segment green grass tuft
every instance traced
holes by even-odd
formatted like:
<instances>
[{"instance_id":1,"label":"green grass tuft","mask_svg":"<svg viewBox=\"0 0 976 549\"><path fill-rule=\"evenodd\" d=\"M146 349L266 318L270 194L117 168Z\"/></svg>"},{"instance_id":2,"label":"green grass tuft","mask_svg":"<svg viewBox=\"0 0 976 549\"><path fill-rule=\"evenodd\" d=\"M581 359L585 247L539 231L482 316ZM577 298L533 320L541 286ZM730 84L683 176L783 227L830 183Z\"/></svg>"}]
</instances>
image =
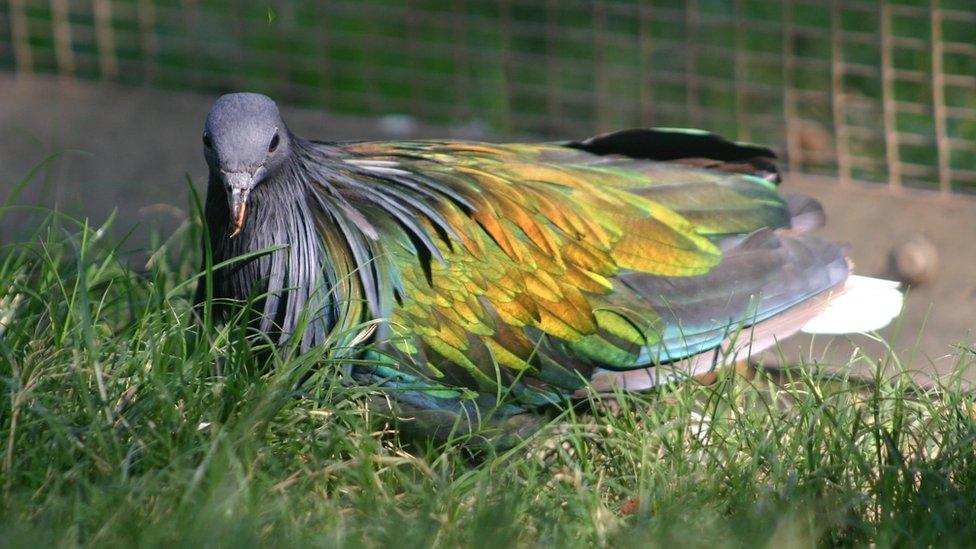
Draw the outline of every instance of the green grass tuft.
<instances>
[{"instance_id":1,"label":"green grass tuft","mask_svg":"<svg viewBox=\"0 0 976 549\"><path fill-rule=\"evenodd\" d=\"M0 499L0 543L7 545L169 545L177 541L206 544L365 546L652 545L736 546L748 544L965 545L976 535L976 409L971 395L956 387L921 388L904 368L871 386L818 376L815 364L790 377L762 372L752 381L730 376L712 386L684 383L652 394L620 396L618 407L598 403L563 412L527 443L506 452L472 455L459 440L437 445L400 439L394 421L370 408L372 390L340 385L328 349L293 360L260 353L235 326L201 328L190 308L197 256L197 228L190 226L161 248L144 270L133 269L100 229L53 215L32 238L0 249ZM960 350L960 369L976 362L972 348ZM310 371L314 375L301 392L294 387Z\"/></svg>"}]
</instances>

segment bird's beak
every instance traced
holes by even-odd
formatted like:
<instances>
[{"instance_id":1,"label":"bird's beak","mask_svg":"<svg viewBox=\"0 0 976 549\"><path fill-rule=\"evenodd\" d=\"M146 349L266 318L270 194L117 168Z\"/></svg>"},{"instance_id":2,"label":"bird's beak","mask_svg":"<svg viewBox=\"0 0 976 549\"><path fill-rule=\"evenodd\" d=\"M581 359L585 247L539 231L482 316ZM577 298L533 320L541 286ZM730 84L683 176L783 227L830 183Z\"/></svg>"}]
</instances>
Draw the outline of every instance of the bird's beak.
<instances>
[{"instance_id":1,"label":"bird's beak","mask_svg":"<svg viewBox=\"0 0 976 549\"><path fill-rule=\"evenodd\" d=\"M253 174L246 172L224 172L224 181L227 191L228 203L231 221L231 229L230 238L234 238L242 231L245 221L248 197L253 185Z\"/></svg>"}]
</instances>

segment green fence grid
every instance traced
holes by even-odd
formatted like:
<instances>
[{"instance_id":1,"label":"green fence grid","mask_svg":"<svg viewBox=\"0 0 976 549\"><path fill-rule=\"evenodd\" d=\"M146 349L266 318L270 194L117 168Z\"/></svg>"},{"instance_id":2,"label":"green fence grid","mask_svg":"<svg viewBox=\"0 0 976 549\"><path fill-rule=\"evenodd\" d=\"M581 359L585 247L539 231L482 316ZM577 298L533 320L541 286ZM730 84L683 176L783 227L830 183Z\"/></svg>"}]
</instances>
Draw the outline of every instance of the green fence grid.
<instances>
[{"instance_id":1,"label":"green fence grid","mask_svg":"<svg viewBox=\"0 0 976 549\"><path fill-rule=\"evenodd\" d=\"M627 1L335 0L331 1L101 0L0 0L0 70L54 72L76 77L212 92L241 89L263 91L287 102L364 115L403 113L428 121L453 124L484 123L500 133L568 137L636 125L694 126L773 145L783 153L791 170L836 176L842 184L853 179L934 189L943 193L976 191L976 0L683 0Z\"/></svg>"}]
</instances>

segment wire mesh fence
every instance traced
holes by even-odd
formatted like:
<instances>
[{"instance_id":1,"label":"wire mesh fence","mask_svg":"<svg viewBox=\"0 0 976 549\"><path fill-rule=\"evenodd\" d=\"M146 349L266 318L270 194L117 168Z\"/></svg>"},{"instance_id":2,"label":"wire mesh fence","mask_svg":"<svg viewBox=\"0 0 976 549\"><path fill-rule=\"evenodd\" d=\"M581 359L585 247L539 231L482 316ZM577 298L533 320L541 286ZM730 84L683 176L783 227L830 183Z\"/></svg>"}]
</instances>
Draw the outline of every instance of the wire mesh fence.
<instances>
[{"instance_id":1,"label":"wire mesh fence","mask_svg":"<svg viewBox=\"0 0 976 549\"><path fill-rule=\"evenodd\" d=\"M366 115L403 113L434 122L486 125L502 133L568 137L635 125L693 126L776 146L792 170L882 183L936 189L944 193L976 191L976 2L969 0L659 0L652 1L442 0L220 1L216 0L0 0L0 69L45 72L169 88L220 91L243 89L262 91L289 102Z\"/></svg>"}]
</instances>

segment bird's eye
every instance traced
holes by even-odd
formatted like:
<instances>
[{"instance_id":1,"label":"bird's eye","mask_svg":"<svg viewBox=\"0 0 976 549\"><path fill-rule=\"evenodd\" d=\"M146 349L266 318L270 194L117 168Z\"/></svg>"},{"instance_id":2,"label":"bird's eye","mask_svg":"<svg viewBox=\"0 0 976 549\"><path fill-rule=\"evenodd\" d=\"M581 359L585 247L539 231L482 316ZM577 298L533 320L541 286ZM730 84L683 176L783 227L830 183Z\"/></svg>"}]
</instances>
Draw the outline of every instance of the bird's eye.
<instances>
[{"instance_id":1,"label":"bird's eye","mask_svg":"<svg viewBox=\"0 0 976 549\"><path fill-rule=\"evenodd\" d=\"M276 132L269 144L268 151L270 152L274 152L277 148L279 144L280 140L279 134Z\"/></svg>"},{"instance_id":2,"label":"bird's eye","mask_svg":"<svg viewBox=\"0 0 976 549\"><path fill-rule=\"evenodd\" d=\"M206 148L212 148L212 141L210 135L210 134L205 132L203 135L203 143Z\"/></svg>"}]
</instances>

